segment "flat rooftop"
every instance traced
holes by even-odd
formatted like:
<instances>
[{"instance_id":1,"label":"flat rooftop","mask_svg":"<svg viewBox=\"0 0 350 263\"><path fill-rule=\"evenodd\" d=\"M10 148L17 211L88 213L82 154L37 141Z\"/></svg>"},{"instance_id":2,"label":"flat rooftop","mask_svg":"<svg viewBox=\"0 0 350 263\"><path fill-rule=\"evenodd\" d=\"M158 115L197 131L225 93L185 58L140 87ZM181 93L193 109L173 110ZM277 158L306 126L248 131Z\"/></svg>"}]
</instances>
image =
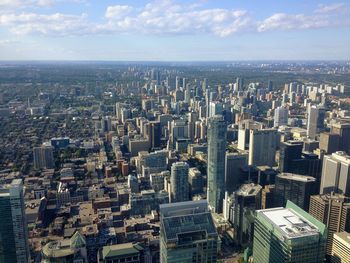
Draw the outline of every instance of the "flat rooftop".
<instances>
[{"instance_id":1,"label":"flat rooftop","mask_svg":"<svg viewBox=\"0 0 350 263\"><path fill-rule=\"evenodd\" d=\"M287 179L295 181L308 182L315 182L316 180L315 178L310 176L297 174L289 173L282 173L278 175L276 175L280 178Z\"/></svg>"},{"instance_id":2,"label":"flat rooftop","mask_svg":"<svg viewBox=\"0 0 350 263\"><path fill-rule=\"evenodd\" d=\"M236 194L244 196L255 196L259 193L262 188L260 185L251 183L253 184L245 184L240 187L237 191Z\"/></svg>"},{"instance_id":3,"label":"flat rooftop","mask_svg":"<svg viewBox=\"0 0 350 263\"><path fill-rule=\"evenodd\" d=\"M258 210L257 213L262 215L266 221L272 224L274 228L280 232L285 238L290 239L303 237L310 236L319 235L320 233L319 229L305 218L298 214L290 208L285 208L281 207L279 208L275 208L262 210Z\"/></svg>"}]
</instances>

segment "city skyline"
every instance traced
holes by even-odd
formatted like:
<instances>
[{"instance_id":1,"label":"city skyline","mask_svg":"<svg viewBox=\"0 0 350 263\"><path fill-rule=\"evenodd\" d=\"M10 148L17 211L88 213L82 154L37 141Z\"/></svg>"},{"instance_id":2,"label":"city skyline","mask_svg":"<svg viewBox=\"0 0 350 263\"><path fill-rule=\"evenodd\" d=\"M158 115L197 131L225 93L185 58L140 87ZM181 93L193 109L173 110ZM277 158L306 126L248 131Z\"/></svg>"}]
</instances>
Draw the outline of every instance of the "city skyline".
<instances>
[{"instance_id":1,"label":"city skyline","mask_svg":"<svg viewBox=\"0 0 350 263\"><path fill-rule=\"evenodd\" d=\"M187 61L284 60L350 60L350 52L348 48L350 41L350 4L339 1L310 1L303 3L271 0L260 3L253 1L222 1L202 0L189 2L173 0L121 1L100 1L96 2L85 0L24 0L8 1L0 1L0 60L104 60L127 61Z\"/></svg>"}]
</instances>

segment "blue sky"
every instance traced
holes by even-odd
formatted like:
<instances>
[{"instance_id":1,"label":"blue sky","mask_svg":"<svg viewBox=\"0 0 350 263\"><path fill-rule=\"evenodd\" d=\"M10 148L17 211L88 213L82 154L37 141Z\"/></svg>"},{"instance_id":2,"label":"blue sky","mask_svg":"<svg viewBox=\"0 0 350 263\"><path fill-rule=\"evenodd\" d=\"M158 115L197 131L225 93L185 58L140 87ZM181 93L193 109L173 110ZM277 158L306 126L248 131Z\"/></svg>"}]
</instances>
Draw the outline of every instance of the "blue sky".
<instances>
[{"instance_id":1,"label":"blue sky","mask_svg":"<svg viewBox=\"0 0 350 263\"><path fill-rule=\"evenodd\" d=\"M278 0L196 0L190 1L178 0L141 0L137 1L87 0L0 0L0 60L126 60L131 61L142 60L182 61L237 60L288 60L292 59L343 60L350 60L350 1Z\"/></svg>"}]
</instances>

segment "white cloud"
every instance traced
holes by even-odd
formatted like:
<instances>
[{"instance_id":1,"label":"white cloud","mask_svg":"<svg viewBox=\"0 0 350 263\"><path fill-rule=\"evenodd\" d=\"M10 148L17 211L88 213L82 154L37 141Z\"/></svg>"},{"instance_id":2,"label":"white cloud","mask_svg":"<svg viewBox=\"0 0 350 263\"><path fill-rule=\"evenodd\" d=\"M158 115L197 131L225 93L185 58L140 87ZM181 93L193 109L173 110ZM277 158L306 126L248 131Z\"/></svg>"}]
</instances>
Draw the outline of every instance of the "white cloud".
<instances>
[{"instance_id":1,"label":"white cloud","mask_svg":"<svg viewBox=\"0 0 350 263\"><path fill-rule=\"evenodd\" d=\"M319 5L317 9L316 8L315 13L325 14L332 13L337 13L347 11L348 7L348 5L343 3L334 3L336 4L326 5L322 5L324 4Z\"/></svg>"},{"instance_id":2,"label":"white cloud","mask_svg":"<svg viewBox=\"0 0 350 263\"><path fill-rule=\"evenodd\" d=\"M131 12L133 8L131 6L125 5L116 5L114 6L108 6L105 14L106 18L111 19L118 19L126 16Z\"/></svg>"},{"instance_id":3,"label":"white cloud","mask_svg":"<svg viewBox=\"0 0 350 263\"><path fill-rule=\"evenodd\" d=\"M86 33L88 28L85 13L79 16L73 15L67 15L59 13L48 15L44 15L33 13L22 13L18 15L14 14L4 14L0 15L0 26L5 26L9 27L10 31L15 34L22 34L37 33L45 35L57 35L55 36L74 34L82 34Z\"/></svg>"},{"instance_id":4,"label":"white cloud","mask_svg":"<svg viewBox=\"0 0 350 263\"><path fill-rule=\"evenodd\" d=\"M338 27L350 25L349 10L344 7L347 5L341 4L334 4L328 6L322 5L317 8L312 14L295 14L277 13L272 15L261 22L258 23L257 27L257 31L260 32L275 30L284 30L307 29L314 29L339 26Z\"/></svg>"},{"instance_id":5,"label":"white cloud","mask_svg":"<svg viewBox=\"0 0 350 263\"><path fill-rule=\"evenodd\" d=\"M227 37L240 32L262 32L276 30L291 30L296 29L300 30L307 29L349 25L350 21L346 13L339 14L338 10L342 5L319 6L310 14L298 14L276 13L259 22L254 19L247 10L220 8L204 8L200 1L186 5L170 0L157 0L148 3L140 8L127 5L115 5L106 7L104 19L99 22L90 22L86 14L78 15L71 15L59 13L49 14L41 14L30 12L19 13L12 11L0 13L0 27L4 27L16 34L29 34L34 33L38 34L59 36L66 35L99 34L109 34L122 33L157 35L194 34L209 34L220 37ZM0 5L8 5L31 4L47 6L60 2L73 2L85 0L0 0Z\"/></svg>"}]
</instances>

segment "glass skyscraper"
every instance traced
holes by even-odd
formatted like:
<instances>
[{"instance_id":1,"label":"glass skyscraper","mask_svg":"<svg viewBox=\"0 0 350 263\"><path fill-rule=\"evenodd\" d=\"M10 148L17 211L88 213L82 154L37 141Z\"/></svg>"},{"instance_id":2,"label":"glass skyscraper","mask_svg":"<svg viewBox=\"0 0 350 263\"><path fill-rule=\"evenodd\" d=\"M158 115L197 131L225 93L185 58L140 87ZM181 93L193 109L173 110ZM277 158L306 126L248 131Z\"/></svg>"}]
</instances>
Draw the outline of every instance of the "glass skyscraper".
<instances>
[{"instance_id":1,"label":"glass skyscraper","mask_svg":"<svg viewBox=\"0 0 350 263\"><path fill-rule=\"evenodd\" d=\"M27 227L25 215L25 209L23 191L23 185L21 179L16 179L10 184L0 186L0 258L0 262L23 263L27 263L29 260L29 253L28 240Z\"/></svg>"},{"instance_id":2,"label":"glass skyscraper","mask_svg":"<svg viewBox=\"0 0 350 263\"><path fill-rule=\"evenodd\" d=\"M208 203L210 208L212 212L221 213L223 209L223 201L225 193L225 164L226 146L226 142L227 126L222 116L214 116L209 118L208 119L208 128L207 132L208 142L208 152L207 175L208 179L207 196Z\"/></svg>"},{"instance_id":3,"label":"glass skyscraper","mask_svg":"<svg viewBox=\"0 0 350 263\"><path fill-rule=\"evenodd\" d=\"M265 263L275 262L282 263L316 263L323 262L326 250L327 230L325 225L314 218L302 209L297 206L288 200L286 207L274 208L256 211L256 218L254 228L254 233L253 252L254 262Z\"/></svg>"},{"instance_id":4,"label":"glass skyscraper","mask_svg":"<svg viewBox=\"0 0 350 263\"><path fill-rule=\"evenodd\" d=\"M208 209L208 204L206 200L202 200L198 201L191 201L160 205L160 263L196 263L202 262L213 263L217 262L218 240L218 236L211 214Z\"/></svg>"}]
</instances>

